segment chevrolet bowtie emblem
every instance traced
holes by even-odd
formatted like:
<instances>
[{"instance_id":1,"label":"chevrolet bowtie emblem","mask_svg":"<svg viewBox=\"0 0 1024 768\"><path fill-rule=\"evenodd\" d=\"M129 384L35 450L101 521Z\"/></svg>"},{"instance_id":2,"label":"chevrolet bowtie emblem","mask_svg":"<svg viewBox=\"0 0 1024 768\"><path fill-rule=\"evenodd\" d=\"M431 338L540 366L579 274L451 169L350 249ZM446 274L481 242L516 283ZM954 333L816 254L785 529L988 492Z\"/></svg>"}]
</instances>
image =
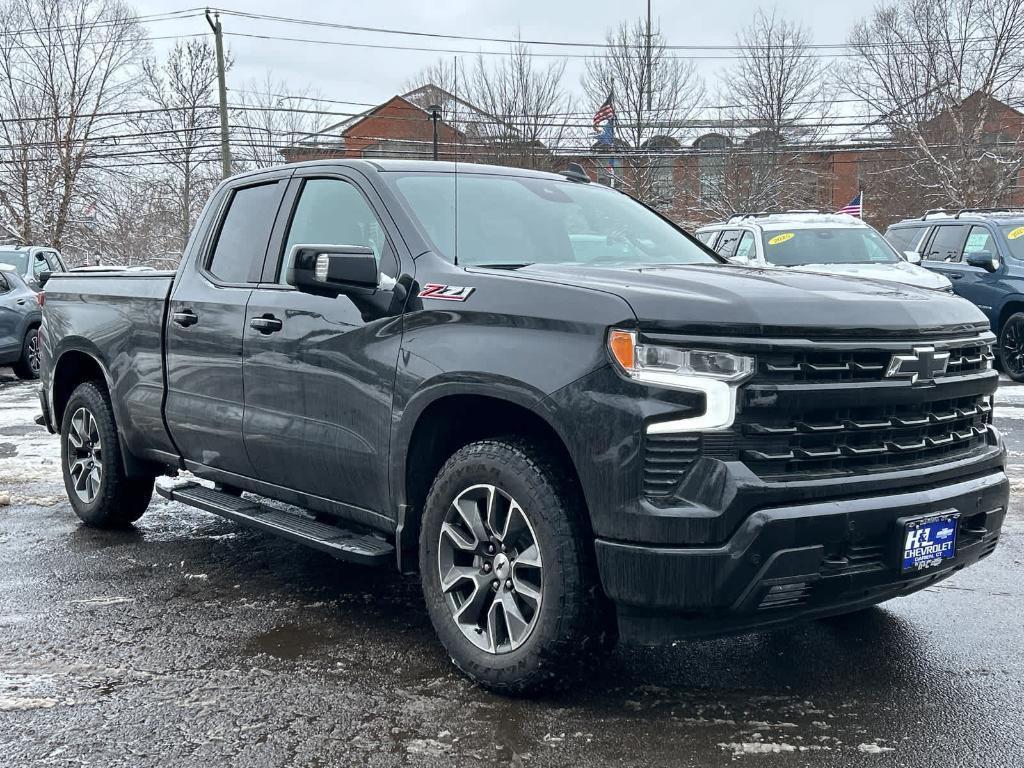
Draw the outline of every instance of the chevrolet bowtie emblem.
<instances>
[{"instance_id":1,"label":"chevrolet bowtie emblem","mask_svg":"<svg viewBox=\"0 0 1024 768\"><path fill-rule=\"evenodd\" d=\"M914 348L912 355L893 355L885 374L886 378L910 378L911 384L920 383L930 383L937 377L945 374L950 356L949 352L938 352L932 347Z\"/></svg>"}]
</instances>

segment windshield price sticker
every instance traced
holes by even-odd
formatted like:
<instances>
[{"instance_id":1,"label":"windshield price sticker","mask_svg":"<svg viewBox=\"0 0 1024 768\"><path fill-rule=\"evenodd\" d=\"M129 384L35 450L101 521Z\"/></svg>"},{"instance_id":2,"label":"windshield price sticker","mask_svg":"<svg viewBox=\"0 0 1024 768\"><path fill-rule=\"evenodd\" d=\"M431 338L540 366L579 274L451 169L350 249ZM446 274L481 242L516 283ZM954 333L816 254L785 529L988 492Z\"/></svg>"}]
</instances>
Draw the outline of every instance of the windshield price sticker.
<instances>
[{"instance_id":1,"label":"windshield price sticker","mask_svg":"<svg viewBox=\"0 0 1024 768\"><path fill-rule=\"evenodd\" d=\"M795 233L791 232L787 232L776 236L772 238L768 241L768 244L773 246L781 244L787 242L795 237ZM1021 229L1024 231L1024 228Z\"/></svg>"},{"instance_id":2,"label":"windshield price sticker","mask_svg":"<svg viewBox=\"0 0 1024 768\"><path fill-rule=\"evenodd\" d=\"M1018 227L1011 231L1007 235L1008 240L1014 240L1024 235L1024 227Z\"/></svg>"}]
</instances>

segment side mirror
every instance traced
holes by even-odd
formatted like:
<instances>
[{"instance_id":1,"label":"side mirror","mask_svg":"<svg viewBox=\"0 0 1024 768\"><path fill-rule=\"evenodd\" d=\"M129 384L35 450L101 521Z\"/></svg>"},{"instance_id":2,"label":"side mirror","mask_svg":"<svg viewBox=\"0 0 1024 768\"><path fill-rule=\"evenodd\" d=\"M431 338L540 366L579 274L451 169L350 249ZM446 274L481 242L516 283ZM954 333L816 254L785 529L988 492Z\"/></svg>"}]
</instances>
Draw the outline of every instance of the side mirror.
<instances>
[{"instance_id":1,"label":"side mirror","mask_svg":"<svg viewBox=\"0 0 1024 768\"><path fill-rule=\"evenodd\" d=\"M990 251L977 251L965 255L965 260L968 265L984 269L989 272L995 272L999 267L999 262Z\"/></svg>"},{"instance_id":2,"label":"side mirror","mask_svg":"<svg viewBox=\"0 0 1024 768\"><path fill-rule=\"evenodd\" d=\"M921 264L922 258L920 254L914 251L908 251L903 251L903 255L907 262L911 264Z\"/></svg>"},{"instance_id":3,"label":"side mirror","mask_svg":"<svg viewBox=\"0 0 1024 768\"><path fill-rule=\"evenodd\" d=\"M376 293L379 283L379 271L373 250L369 247L350 245L300 245L292 246L287 262L286 283L301 291L317 295L334 296L341 294L355 294L366 295Z\"/></svg>"}]
</instances>

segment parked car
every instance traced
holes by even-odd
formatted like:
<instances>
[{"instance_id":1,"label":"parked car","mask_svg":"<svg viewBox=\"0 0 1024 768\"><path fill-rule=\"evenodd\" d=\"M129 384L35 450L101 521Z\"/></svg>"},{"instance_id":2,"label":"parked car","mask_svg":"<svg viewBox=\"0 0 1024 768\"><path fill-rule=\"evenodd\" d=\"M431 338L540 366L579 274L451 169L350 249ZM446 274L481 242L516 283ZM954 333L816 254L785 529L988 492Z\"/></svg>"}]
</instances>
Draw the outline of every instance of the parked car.
<instances>
[{"instance_id":1,"label":"parked car","mask_svg":"<svg viewBox=\"0 0 1024 768\"><path fill-rule=\"evenodd\" d=\"M894 250L876 230L858 218L845 214L828 214L804 211L792 211L783 213L738 214L723 223L701 227L696 232L697 238L733 262L753 266L777 266L797 270L875 279L948 292L952 290L948 280L907 260Z\"/></svg>"},{"instance_id":2,"label":"parked car","mask_svg":"<svg viewBox=\"0 0 1024 768\"><path fill-rule=\"evenodd\" d=\"M885 236L894 247L921 258L923 266L950 279L955 293L975 304L987 317L998 338L997 353L1004 372L1016 381L1024 381L1024 210L965 209L960 211L930 211L920 218L901 221L889 227Z\"/></svg>"},{"instance_id":3,"label":"parked car","mask_svg":"<svg viewBox=\"0 0 1024 768\"><path fill-rule=\"evenodd\" d=\"M0 251L0 268L6 265L19 274L30 288L38 292L51 273L66 271L66 266L59 252L53 248L42 246L1 246Z\"/></svg>"},{"instance_id":4,"label":"parked car","mask_svg":"<svg viewBox=\"0 0 1024 768\"><path fill-rule=\"evenodd\" d=\"M38 329L41 321L41 313L36 294L15 270L0 267L0 365L10 365L21 380L38 378L39 362Z\"/></svg>"},{"instance_id":5,"label":"parked car","mask_svg":"<svg viewBox=\"0 0 1024 768\"><path fill-rule=\"evenodd\" d=\"M981 311L955 296L820 274L729 266L673 223L618 191L592 183L577 169L563 175L493 167L410 161L344 160L300 164L238 176L222 183L204 210L177 272L57 273L47 286L43 322L41 420L60 437L65 486L73 510L90 526L128 525L144 513L158 475L186 469L217 488L186 479L158 485L159 494L356 562L418 571L430 619L451 660L470 677L498 691L530 691L584 668L615 639L646 644L747 631L854 611L931 586L994 551L1008 502L1005 448L992 423L991 332ZM958 622L937 604L929 611L947 632Z\"/></svg>"}]
</instances>

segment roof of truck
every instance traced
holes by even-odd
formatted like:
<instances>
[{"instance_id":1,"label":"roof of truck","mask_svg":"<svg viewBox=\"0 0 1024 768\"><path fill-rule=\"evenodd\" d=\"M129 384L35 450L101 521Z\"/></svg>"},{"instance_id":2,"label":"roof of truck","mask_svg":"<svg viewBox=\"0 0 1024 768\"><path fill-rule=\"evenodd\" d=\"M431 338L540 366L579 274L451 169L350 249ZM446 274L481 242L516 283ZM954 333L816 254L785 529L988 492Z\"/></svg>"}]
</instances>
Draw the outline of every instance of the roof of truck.
<instances>
[{"instance_id":1,"label":"roof of truck","mask_svg":"<svg viewBox=\"0 0 1024 768\"><path fill-rule=\"evenodd\" d=\"M367 170L371 169L381 172L399 172L410 173L419 172L442 173L466 173L540 178L552 180L565 181L566 177L561 174L520 168L465 162L395 159L372 159L352 158L350 159L335 159L313 160L251 172L252 175L282 168L325 167L333 166Z\"/></svg>"}]
</instances>

